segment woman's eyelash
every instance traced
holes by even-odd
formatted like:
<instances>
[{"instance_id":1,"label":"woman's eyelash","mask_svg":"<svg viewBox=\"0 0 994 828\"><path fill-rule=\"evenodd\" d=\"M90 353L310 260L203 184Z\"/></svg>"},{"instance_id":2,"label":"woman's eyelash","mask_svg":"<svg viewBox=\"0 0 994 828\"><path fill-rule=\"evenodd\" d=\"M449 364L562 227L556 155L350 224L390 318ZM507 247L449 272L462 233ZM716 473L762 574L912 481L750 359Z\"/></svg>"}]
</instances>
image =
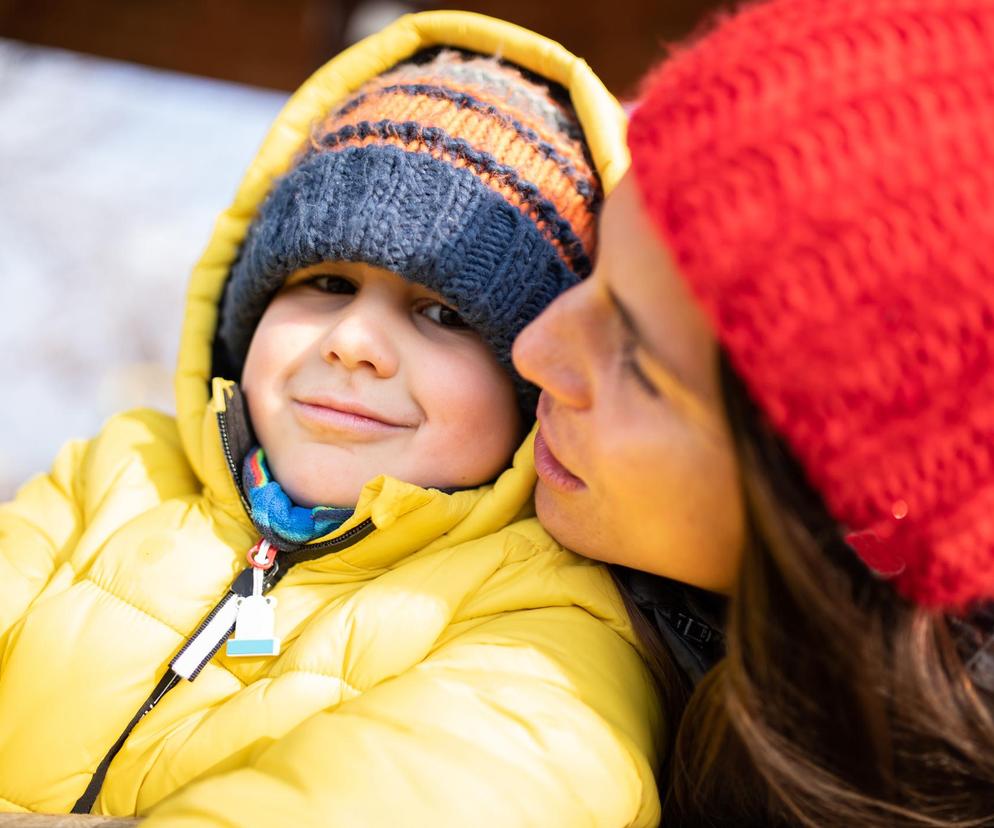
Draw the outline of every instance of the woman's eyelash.
<instances>
[{"instance_id":1,"label":"woman's eyelash","mask_svg":"<svg viewBox=\"0 0 994 828\"><path fill-rule=\"evenodd\" d=\"M634 337L629 334L625 339L622 346L622 365L625 370L630 372L647 393L654 397L660 397L660 392L645 373L635 355L636 347L636 343Z\"/></svg>"}]
</instances>

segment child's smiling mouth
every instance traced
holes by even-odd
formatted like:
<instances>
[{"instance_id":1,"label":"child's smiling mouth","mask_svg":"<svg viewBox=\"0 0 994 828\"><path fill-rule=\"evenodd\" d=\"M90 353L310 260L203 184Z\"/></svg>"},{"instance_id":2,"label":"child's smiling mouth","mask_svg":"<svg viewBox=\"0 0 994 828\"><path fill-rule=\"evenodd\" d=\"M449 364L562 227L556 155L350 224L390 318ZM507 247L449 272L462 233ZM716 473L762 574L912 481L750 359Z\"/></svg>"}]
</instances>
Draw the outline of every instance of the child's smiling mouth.
<instances>
[{"instance_id":1,"label":"child's smiling mouth","mask_svg":"<svg viewBox=\"0 0 994 828\"><path fill-rule=\"evenodd\" d=\"M415 424L386 415L353 401L340 400L322 396L292 399L292 410L295 417L302 425L311 430L326 431L355 435L382 436L402 430L416 428Z\"/></svg>"}]
</instances>

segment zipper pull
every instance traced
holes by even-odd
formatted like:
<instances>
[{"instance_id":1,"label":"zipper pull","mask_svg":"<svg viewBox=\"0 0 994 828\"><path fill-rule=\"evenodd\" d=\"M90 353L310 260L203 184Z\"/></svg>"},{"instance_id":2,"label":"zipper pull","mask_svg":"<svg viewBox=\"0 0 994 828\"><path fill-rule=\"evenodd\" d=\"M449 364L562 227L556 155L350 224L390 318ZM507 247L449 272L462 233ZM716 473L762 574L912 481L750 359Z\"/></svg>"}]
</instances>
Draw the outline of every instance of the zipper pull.
<instances>
[{"instance_id":1,"label":"zipper pull","mask_svg":"<svg viewBox=\"0 0 994 828\"><path fill-rule=\"evenodd\" d=\"M236 598L236 611L235 634L227 643L226 652L229 657L262 656L277 656L280 651L280 639L275 636L275 598L263 596L265 573L273 567L277 551L266 539L262 539L248 553L248 561L252 569L252 591L250 595Z\"/></svg>"},{"instance_id":2,"label":"zipper pull","mask_svg":"<svg viewBox=\"0 0 994 828\"><path fill-rule=\"evenodd\" d=\"M236 628L239 602L257 592L260 596L266 587L265 574L271 575L280 568L275 559L276 548L267 543L267 549L260 551L264 540L260 539L248 552L250 560L257 557L268 565L264 569L249 565L235 578L226 594L211 611L185 643L170 664L171 671L192 682L229 637ZM262 583L256 586L257 572L263 572Z\"/></svg>"}]
</instances>

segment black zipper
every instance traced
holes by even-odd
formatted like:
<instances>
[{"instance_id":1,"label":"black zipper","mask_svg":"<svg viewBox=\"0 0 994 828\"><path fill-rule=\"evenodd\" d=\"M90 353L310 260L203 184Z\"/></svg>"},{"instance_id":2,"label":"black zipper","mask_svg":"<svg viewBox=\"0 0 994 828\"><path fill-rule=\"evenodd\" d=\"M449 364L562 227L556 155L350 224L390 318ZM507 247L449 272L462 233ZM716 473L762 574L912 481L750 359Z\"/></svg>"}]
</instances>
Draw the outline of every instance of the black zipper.
<instances>
[{"instance_id":1,"label":"black zipper","mask_svg":"<svg viewBox=\"0 0 994 828\"><path fill-rule=\"evenodd\" d=\"M141 719L155 707L165 694L179 683L181 676L169 669L161 678L149 696L143 703L98 765L88 786L73 808L71 813L89 813L101 789L111 762L123 746L131 732ZM367 518L341 536L322 543L308 546L286 555L280 567L278 557L264 579L264 592L271 590L292 567L300 563L319 557L318 552L323 552L331 547L344 548L354 544L371 533L375 528L371 519ZM234 580L225 595L206 616L187 641L195 637L214 617L228 600L238 595L243 596L251 595L252 567L246 567ZM223 637L203 663L209 662L223 643ZM191 676L190 681L194 680L200 672L200 667Z\"/></svg>"},{"instance_id":2,"label":"black zipper","mask_svg":"<svg viewBox=\"0 0 994 828\"><path fill-rule=\"evenodd\" d=\"M313 544L308 544L291 553L285 553L282 558L285 561L291 561L290 566L311 558L302 556L298 553L308 550L321 551L339 546L353 538L361 532L363 537L371 531L372 523L370 517L361 522L344 534L333 539ZM217 417L218 426L221 438L224 456L246 515L251 523L251 508L243 489L241 476L232 454L224 412L218 412ZM277 581L273 581L268 587L274 586ZM270 574L274 574L271 569Z\"/></svg>"},{"instance_id":3,"label":"black zipper","mask_svg":"<svg viewBox=\"0 0 994 828\"><path fill-rule=\"evenodd\" d=\"M241 475L237 468L232 455L227 429L227 425L224 416L224 412L217 412L217 418L218 426L221 438L223 450L227 464L244 510L251 521L251 507L244 493L241 483Z\"/></svg>"},{"instance_id":4,"label":"black zipper","mask_svg":"<svg viewBox=\"0 0 994 828\"><path fill-rule=\"evenodd\" d=\"M101 789L110 765L139 721L152 710L169 691L179 683L182 677L169 668L159 681L98 765L85 791L75 804L71 813L84 814L90 812ZM338 551L356 543L370 534L375 528L371 518L367 518L340 536L320 543L307 545L278 557L264 578L264 592L268 592L297 564L316 558L329 549ZM184 647L203 630L232 597L250 595L252 590L252 567L247 567L235 577L227 592L202 621L187 640ZM251 509L241 485L241 479L232 455L223 412L219 412L217 418L224 454L244 510L251 522ZM203 663L210 662L225 639L223 637ZM190 681L194 680L200 672L200 667L191 674Z\"/></svg>"},{"instance_id":5,"label":"black zipper","mask_svg":"<svg viewBox=\"0 0 994 828\"><path fill-rule=\"evenodd\" d=\"M118 738L105 755L97 767L85 791L75 804L71 812L75 814L89 814L101 788L110 764L123 745L133 729L144 716L155 707L164 695L178 683L181 677L169 670L159 681L148 697L143 703Z\"/></svg>"}]
</instances>

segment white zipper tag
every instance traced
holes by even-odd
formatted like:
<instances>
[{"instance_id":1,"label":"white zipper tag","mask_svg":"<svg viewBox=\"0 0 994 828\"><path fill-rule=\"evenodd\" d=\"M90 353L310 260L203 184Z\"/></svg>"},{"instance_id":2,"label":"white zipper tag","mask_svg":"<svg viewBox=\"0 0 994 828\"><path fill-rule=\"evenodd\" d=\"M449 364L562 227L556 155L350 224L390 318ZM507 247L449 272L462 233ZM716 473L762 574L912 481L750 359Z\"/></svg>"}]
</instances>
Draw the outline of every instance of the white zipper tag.
<instances>
[{"instance_id":1,"label":"white zipper tag","mask_svg":"<svg viewBox=\"0 0 994 828\"><path fill-rule=\"evenodd\" d=\"M191 681L197 676L202 668L213 656L236 623L238 597L229 594L215 609L207 622L190 638L170 665L171 669L180 676Z\"/></svg>"},{"instance_id":2,"label":"white zipper tag","mask_svg":"<svg viewBox=\"0 0 994 828\"><path fill-rule=\"evenodd\" d=\"M265 570L271 566L275 551L266 540L262 540L255 555L250 554L249 561L253 567L253 583L251 596L236 598L235 636L227 641L226 652L229 657L266 656L277 656L280 651L280 639L275 636L275 599L263 595L263 585Z\"/></svg>"}]
</instances>

